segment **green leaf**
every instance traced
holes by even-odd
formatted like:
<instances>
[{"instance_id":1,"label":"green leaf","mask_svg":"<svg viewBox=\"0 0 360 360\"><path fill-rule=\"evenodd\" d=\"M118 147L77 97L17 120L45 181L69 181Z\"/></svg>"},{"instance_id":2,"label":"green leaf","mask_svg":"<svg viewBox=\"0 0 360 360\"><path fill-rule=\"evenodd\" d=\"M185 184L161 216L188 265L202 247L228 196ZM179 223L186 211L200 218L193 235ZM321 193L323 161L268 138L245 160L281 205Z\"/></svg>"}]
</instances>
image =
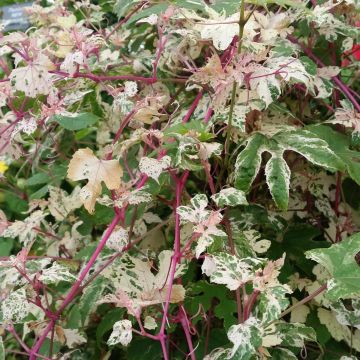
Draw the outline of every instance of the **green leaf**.
<instances>
[{"instance_id":1,"label":"green leaf","mask_svg":"<svg viewBox=\"0 0 360 360\"><path fill-rule=\"evenodd\" d=\"M44 197L47 193L49 189L48 190L48 185L45 185L35 192L30 195L30 198L31 200L36 199L40 199Z\"/></svg>"},{"instance_id":2,"label":"green leaf","mask_svg":"<svg viewBox=\"0 0 360 360\"><path fill-rule=\"evenodd\" d=\"M302 62L306 70L310 75L314 75L314 77L317 73L317 65L309 58L305 56L303 56L298 59Z\"/></svg>"},{"instance_id":3,"label":"green leaf","mask_svg":"<svg viewBox=\"0 0 360 360\"><path fill-rule=\"evenodd\" d=\"M0 256L9 256L14 245L15 240L12 238L6 238L0 237Z\"/></svg>"},{"instance_id":4,"label":"green leaf","mask_svg":"<svg viewBox=\"0 0 360 360\"><path fill-rule=\"evenodd\" d=\"M277 206L282 210L286 210L288 206L289 196L289 189L291 172L285 160L284 161L282 150L277 152L273 152L271 159L267 163L265 169L266 180L270 190L270 192Z\"/></svg>"},{"instance_id":5,"label":"green leaf","mask_svg":"<svg viewBox=\"0 0 360 360\"><path fill-rule=\"evenodd\" d=\"M214 313L219 319L223 319L225 329L228 329L232 325L237 324L237 318L235 315L237 312L237 304L232 298L229 290L224 290L223 286L219 286L211 284L204 280L201 280L192 284L187 291L187 295L185 299L185 305L187 310L192 316L192 321L194 324L203 319L202 314L198 312L200 305L207 312L213 304L214 307Z\"/></svg>"},{"instance_id":6,"label":"green leaf","mask_svg":"<svg viewBox=\"0 0 360 360\"><path fill-rule=\"evenodd\" d=\"M260 134L256 134L250 138L244 150L243 149L236 159L235 168L235 187L246 192L249 191L250 187L256 176L260 168L261 164L261 154L265 151L265 147L267 143L267 140L265 136Z\"/></svg>"},{"instance_id":7,"label":"green leaf","mask_svg":"<svg viewBox=\"0 0 360 360\"><path fill-rule=\"evenodd\" d=\"M326 268L333 278L328 283L328 289L325 295L330 301L335 301L341 298L344 299L360 296L360 267L355 260L355 256L360 250L360 233L351 236L339 243L334 244L330 247L326 249L316 249L305 252L306 257L312 259Z\"/></svg>"},{"instance_id":8,"label":"green leaf","mask_svg":"<svg viewBox=\"0 0 360 360\"><path fill-rule=\"evenodd\" d=\"M46 173L37 173L26 180L27 187L28 186L33 186L47 183L51 180L48 174Z\"/></svg>"},{"instance_id":9,"label":"green leaf","mask_svg":"<svg viewBox=\"0 0 360 360\"><path fill-rule=\"evenodd\" d=\"M68 130L78 130L83 129L94 124L98 121L99 117L93 114L89 113L76 113L71 115L55 115L53 118L54 121L58 123L64 128Z\"/></svg>"},{"instance_id":10,"label":"green leaf","mask_svg":"<svg viewBox=\"0 0 360 360\"><path fill-rule=\"evenodd\" d=\"M114 11L118 17L119 18L123 17L133 4L134 5L138 3L138 1L134 0L117 0L114 6Z\"/></svg>"},{"instance_id":11,"label":"green leaf","mask_svg":"<svg viewBox=\"0 0 360 360\"><path fill-rule=\"evenodd\" d=\"M345 167L348 173L352 179L360 185L360 152L349 149L350 145L350 141L349 137L334 130L329 126L320 125L314 126L316 125L307 127L307 130L314 134L318 137L326 141L334 153L345 163Z\"/></svg>"},{"instance_id":12,"label":"green leaf","mask_svg":"<svg viewBox=\"0 0 360 360\"><path fill-rule=\"evenodd\" d=\"M290 350L283 348L276 348L270 350L271 355L271 359L276 360L297 360L298 358Z\"/></svg>"}]
</instances>

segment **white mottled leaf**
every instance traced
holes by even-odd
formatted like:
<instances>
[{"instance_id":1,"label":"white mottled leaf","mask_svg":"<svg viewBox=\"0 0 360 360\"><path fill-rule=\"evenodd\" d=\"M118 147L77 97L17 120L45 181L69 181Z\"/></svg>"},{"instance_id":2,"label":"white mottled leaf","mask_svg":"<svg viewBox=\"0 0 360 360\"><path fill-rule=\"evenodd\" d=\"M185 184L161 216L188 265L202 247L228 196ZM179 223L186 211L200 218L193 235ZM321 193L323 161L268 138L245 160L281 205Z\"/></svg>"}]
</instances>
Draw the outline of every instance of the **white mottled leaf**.
<instances>
[{"instance_id":1,"label":"white mottled leaf","mask_svg":"<svg viewBox=\"0 0 360 360\"><path fill-rule=\"evenodd\" d=\"M244 192L231 187L232 188L227 188L220 191L219 193L212 195L212 199L216 204L217 206L222 207L227 206L248 205L245 194Z\"/></svg>"},{"instance_id":2,"label":"white mottled leaf","mask_svg":"<svg viewBox=\"0 0 360 360\"><path fill-rule=\"evenodd\" d=\"M168 156L164 156L159 160L147 157L143 157L140 161L139 166L140 171L145 174L152 178L157 182L159 177L163 171L169 167L171 162L171 158Z\"/></svg>"},{"instance_id":3,"label":"white mottled leaf","mask_svg":"<svg viewBox=\"0 0 360 360\"><path fill-rule=\"evenodd\" d=\"M111 234L106 244L106 246L113 250L117 251L121 251L128 243L129 238L128 231L122 227L121 226L117 226Z\"/></svg>"},{"instance_id":4,"label":"white mottled leaf","mask_svg":"<svg viewBox=\"0 0 360 360\"><path fill-rule=\"evenodd\" d=\"M211 256L213 263L211 267L210 277L210 281L219 284L223 284L227 286L230 290L235 290L247 282L255 278L255 270L260 267L261 261L254 259L248 258L240 259L234 255L226 253L221 253L217 255ZM208 271L208 267L204 267L203 271ZM211 264L208 261L207 264ZM215 271L214 269L214 265L215 263Z\"/></svg>"},{"instance_id":5,"label":"white mottled leaf","mask_svg":"<svg viewBox=\"0 0 360 360\"><path fill-rule=\"evenodd\" d=\"M33 242L37 235L37 233L32 229L39 228L45 217L45 215L42 210L37 210L29 214L31 215L22 221L17 220L5 229L5 230L2 234L3 237L19 237L19 241L26 247Z\"/></svg>"},{"instance_id":6,"label":"white mottled leaf","mask_svg":"<svg viewBox=\"0 0 360 360\"><path fill-rule=\"evenodd\" d=\"M257 319L253 318L248 318L244 323L236 325L231 326L227 334L228 338L233 344L230 358L236 355L236 358L241 359L250 359L257 351L258 347L262 344L262 340L261 336L259 332L259 323Z\"/></svg>"},{"instance_id":7,"label":"white mottled leaf","mask_svg":"<svg viewBox=\"0 0 360 360\"><path fill-rule=\"evenodd\" d=\"M67 192L59 188L50 185L48 187L50 196L48 200L48 206L50 213L54 216L56 220L61 221L65 219L69 213L78 208L81 207L82 203L80 197L80 187L76 186L70 196Z\"/></svg>"},{"instance_id":8,"label":"white mottled leaf","mask_svg":"<svg viewBox=\"0 0 360 360\"><path fill-rule=\"evenodd\" d=\"M60 281L66 281L70 282L76 280L76 276L70 273L68 269L64 266L57 263L58 262L53 262L52 266L51 267L43 269L41 274L38 279L46 284L58 283Z\"/></svg>"},{"instance_id":9,"label":"white mottled leaf","mask_svg":"<svg viewBox=\"0 0 360 360\"><path fill-rule=\"evenodd\" d=\"M108 345L115 345L119 343L123 345L124 346L126 346L131 342L132 338L132 325L130 321L128 320L121 320L116 322L113 326L113 330L107 342Z\"/></svg>"},{"instance_id":10,"label":"white mottled leaf","mask_svg":"<svg viewBox=\"0 0 360 360\"><path fill-rule=\"evenodd\" d=\"M11 321L15 323L21 322L28 314L30 310L30 305L27 300L25 290L26 289L22 288L17 290L10 293L6 299L2 301L1 308L3 316L3 320L7 321Z\"/></svg>"},{"instance_id":11,"label":"white mottled leaf","mask_svg":"<svg viewBox=\"0 0 360 360\"><path fill-rule=\"evenodd\" d=\"M22 67L18 67L11 72L10 77L11 84L15 90L23 91L26 96L33 98L40 94L45 95L49 94L53 86L51 76L48 71L50 63L52 64L47 56L40 54L36 59L31 62L26 66Z\"/></svg>"}]
</instances>

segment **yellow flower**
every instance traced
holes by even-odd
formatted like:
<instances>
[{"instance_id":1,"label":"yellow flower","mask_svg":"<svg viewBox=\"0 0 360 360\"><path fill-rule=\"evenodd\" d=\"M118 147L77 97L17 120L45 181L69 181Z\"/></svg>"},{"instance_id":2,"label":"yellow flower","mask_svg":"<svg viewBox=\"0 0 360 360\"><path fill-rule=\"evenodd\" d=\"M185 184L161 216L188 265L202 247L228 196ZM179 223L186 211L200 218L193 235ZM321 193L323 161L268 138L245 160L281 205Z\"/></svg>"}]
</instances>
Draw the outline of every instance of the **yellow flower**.
<instances>
[{"instance_id":1,"label":"yellow flower","mask_svg":"<svg viewBox=\"0 0 360 360\"><path fill-rule=\"evenodd\" d=\"M0 161L0 174L4 174L7 169L8 169L8 165L3 161Z\"/></svg>"}]
</instances>

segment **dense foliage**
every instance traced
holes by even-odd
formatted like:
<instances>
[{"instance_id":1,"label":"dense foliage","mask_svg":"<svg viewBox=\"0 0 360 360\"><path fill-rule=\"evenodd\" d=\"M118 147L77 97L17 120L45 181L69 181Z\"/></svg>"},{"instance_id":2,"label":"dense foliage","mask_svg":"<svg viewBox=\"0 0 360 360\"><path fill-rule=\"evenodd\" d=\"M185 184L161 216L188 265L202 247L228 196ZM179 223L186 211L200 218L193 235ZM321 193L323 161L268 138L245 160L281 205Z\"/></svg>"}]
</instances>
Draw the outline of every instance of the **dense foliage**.
<instances>
[{"instance_id":1,"label":"dense foliage","mask_svg":"<svg viewBox=\"0 0 360 360\"><path fill-rule=\"evenodd\" d=\"M360 353L360 218L360 154L359 37L360 7L357 0L332 1L136 0L58 0L51 3L35 2L28 12L33 26L25 32L0 33L0 321L0 360L7 359L269 359L357 359Z\"/></svg>"}]
</instances>

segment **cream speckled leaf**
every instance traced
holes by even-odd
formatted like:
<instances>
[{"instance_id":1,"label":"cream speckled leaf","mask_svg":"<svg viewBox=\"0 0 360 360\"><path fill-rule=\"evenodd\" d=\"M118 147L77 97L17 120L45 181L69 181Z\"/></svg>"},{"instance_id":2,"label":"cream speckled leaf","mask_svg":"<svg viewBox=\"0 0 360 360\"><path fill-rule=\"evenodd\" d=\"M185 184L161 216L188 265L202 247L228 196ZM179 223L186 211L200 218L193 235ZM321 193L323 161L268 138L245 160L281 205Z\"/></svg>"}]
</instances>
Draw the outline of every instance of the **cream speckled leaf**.
<instances>
[{"instance_id":1,"label":"cream speckled leaf","mask_svg":"<svg viewBox=\"0 0 360 360\"><path fill-rule=\"evenodd\" d=\"M116 160L99 160L89 148L77 150L77 151L72 158L69 165L67 175L69 179L75 181L87 179L88 183L82 189L80 195L85 207L90 213L94 212L95 203L97 198L101 192L101 182L104 182L109 190L114 190L119 188L120 186L122 174L122 170L118 161Z\"/></svg>"},{"instance_id":2,"label":"cream speckled leaf","mask_svg":"<svg viewBox=\"0 0 360 360\"><path fill-rule=\"evenodd\" d=\"M239 27L237 23L231 23L239 19L239 14L237 13L225 19L221 17L211 20L207 19L205 24L195 26L200 30L201 38L204 39L211 39L216 49L223 51L229 46L235 35L238 35Z\"/></svg>"},{"instance_id":3,"label":"cream speckled leaf","mask_svg":"<svg viewBox=\"0 0 360 360\"><path fill-rule=\"evenodd\" d=\"M113 326L113 330L107 342L108 345L115 345L119 343L124 346L126 346L131 342L132 338L132 323L128 320L121 320L116 322Z\"/></svg>"},{"instance_id":4,"label":"cream speckled leaf","mask_svg":"<svg viewBox=\"0 0 360 360\"><path fill-rule=\"evenodd\" d=\"M40 94L47 95L51 90L53 86L51 75L48 71L52 64L47 56L43 55L39 55L34 61L30 62L27 66L21 67L16 68L11 72L10 77L11 84L15 90L23 91L26 96L33 98Z\"/></svg>"},{"instance_id":5,"label":"cream speckled leaf","mask_svg":"<svg viewBox=\"0 0 360 360\"><path fill-rule=\"evenodd\" d=\"M28 314L30 310L30 305L28 301L26 295L25 290L26 289L22 288L17 290L10 293L6 299L2 301L1 307L3 318L3 320L7 321L11 321L15 323L21 322Z\"/></svg>"},{"instance_id":6,"label":"cream speckled leaf","mask_svg":"<svg viewBox=\"0 0 360 360\"><path fill-rule=\"evenodd\" d=\"M36 227L40 227L40 225L43 221L46 216L42 210L37 210L33 212L26 218L23 221L17 220L12 224L6 228L2 235L4 237L19 237L19 241L26 247L32 243L36 239L37 233L33 229Z\"/></svg>"},{"instance_id":7,"label":"cream speckled leaf","mask_svg":"<svg viewBox=\"0 0 360 360\"><path fill-rule=\"evenodd\" d=\"M156 328L157 326L156 320L151 316L146 316L144 322L144 328L149 329L147 330L152 330Z\"/></svg>"},{"instance_id":8,"label":"cream speckled leaf","mask_svg":"<svg viewBox=\"0 0 360 360\"><path fill-rule=\"evenodd\" d=\"M159 177L163 171L169 167L171 162L171 158L168 156L164 156L159 160L147 157L143 157L140 161L139 166L140 171L145 174L152 178L157 182Z\"/></svg>"},{"instance_id":9,"label":"cream speckled leaf","mask_svg":"<svg viewBox=\"0 0 360 360\"><path fill-rule=\"evenodd\" d=\"M66 281L68 282L76 280L76 276L75 276L69 272L69 271L65 266L61 265L56 262L54 262L51 267L43 269L41 274L38 279L46 284L50 284L57 283L60 281Z\"/></svg>"},{"instance_id":10,"label":"cream speckled leaf","mask_svg":"<svg viewBox=\"0 0 360 360\"><path fill-rule=\"evenodd\" d=\"M111 249L117 251L121 251L128 243L129 237L128 232L129 231L120 226L117 226L111 234L107 241L106 246Z\"/></svg>"},{"instance_id":11,"label":"cream speckled leaf","mask_svg":"<svg viewBox=\"0 0 360 360\"><path fill-rule=\"evenodd\" d=\"M68 348L73 348L77 346L78 345L83 344L87 342L87 339L81 334L80 333L78 329L62 329L66 340L66 346L70 347Z\"/></svg>"},{"instance_id":12,"label":"cream speckled leaf","mask_svg":"<svg viewBox=\"0 0 360 360\"><path fill-rule=\"evenodd\" d=\"M133 303L132 307L137 309L165 302L170 280L168 275L172 261L173 251L169 250L164 250L159 255L159 260L158 271L156 275L151 272L152 268L152 264L148 261L131 256L126 253L124 256L103 272L104 276L110 280L115 288L125 293ZM172 288L170 303L177 303L183 301L185 296L185 290L183 286L179 284L175 284ZM179 277L185 271L185 264L181 264L176 267L175 278ZM125 306L123 302L118 306ZM111 303L116 301L107 301Z\"/></svg>"},{"instance_id":13,"label":"cream speckled leaf","mask_svg":"<svg viewBox=\"0 0 360 360\"><path fill-rule=\"evenodd\" d=\"M49 192L50 196L48 200L48 206L50 213L54 216L56 220L61 221L65 219L69 213L78 208L82 205L80 197L80 187L76 186L70 196L67 192L59 188L53 186L49 186Z\"/></svg>"}]
</instances>

